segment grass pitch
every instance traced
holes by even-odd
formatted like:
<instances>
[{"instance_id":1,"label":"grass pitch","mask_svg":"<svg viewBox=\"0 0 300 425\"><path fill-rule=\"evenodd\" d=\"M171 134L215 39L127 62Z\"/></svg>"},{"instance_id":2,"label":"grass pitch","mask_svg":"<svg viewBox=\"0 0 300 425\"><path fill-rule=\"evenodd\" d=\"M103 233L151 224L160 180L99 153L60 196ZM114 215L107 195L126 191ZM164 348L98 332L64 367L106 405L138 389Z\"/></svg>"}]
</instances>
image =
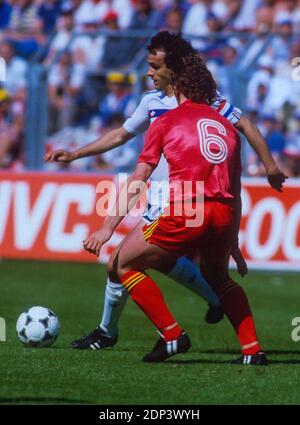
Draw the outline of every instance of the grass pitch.
<instances>
[{"instance_id":1,"label":"grass pitch","mask_svg":"<svg viewBox=\"0 0 300 425\"><path fill-rule=\"evenodd\" d=\"M299 278L296 274L264 273L249 272L248 277L236 280L246 289L255 315L259 336L271 362L268 367L238 366L227 363L238 355L239 349L238 343L227 319L216 325L207 325L203 319L207 305L195 295L172 281L157 273L152 274L162 288L169 305L177 319L188 332L192 341L192 347L188 354L175 356L164 364L143 364L140 359L151 349L157 338L153 326L132 301L128 301L120 325L119 343L114 348L101 351L78 351L70 348L70 341L87 333L97 325L101 316L106 275L104 266L60 263L5 261L0 264L0 316L6 319L7 333L7 342L0 342L0 404L133 404L138 405L161 404L300 404L300 342L293 342L291 335L293 329L291 322L294 317L300 316L299 291ZM31 305L41 305L54 309L61 321L61 333L53 347L41 349L24 348L18 340L15 329L16 320L20 313Z\"/></svg>"}]
</instances>

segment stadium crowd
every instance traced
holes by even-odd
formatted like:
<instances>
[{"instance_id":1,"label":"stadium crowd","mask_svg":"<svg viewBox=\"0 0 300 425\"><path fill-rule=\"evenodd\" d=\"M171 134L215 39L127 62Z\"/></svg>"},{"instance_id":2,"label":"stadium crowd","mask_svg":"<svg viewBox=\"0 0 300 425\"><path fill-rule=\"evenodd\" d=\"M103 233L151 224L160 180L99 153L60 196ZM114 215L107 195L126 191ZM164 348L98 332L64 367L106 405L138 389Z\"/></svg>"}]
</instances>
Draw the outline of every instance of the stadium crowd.
<instances>
[{"instance_id":1,"label":"stadium crowd","mask_svg":"<svg viewBox=\"0 0 300 425\"><path fill-rule=\"evenodd\" d=\"M28 81L27 74L30 61L41 48L46 46L42 61L49 68L48 83L49 111L47 149L77 147L87 143L106 131L119 126L133 111L137 105L134 93L134 76L131 72L131 64L143 50L146 39L111 37L106 34L88 35L90 31L105 29L113 33L126 30L156 30L165 29L175 32L181 31L188 36L201 36L201 38L192 38L194 46L205 59L215 78L222 94L230 101L238 106L257 124L282 168L290 176L300 177L300 0L53 0L0 0L0 56L6 61L6 80L0 83L0 168L21 169L26 163L24 151L24 131ZM86 158L68 165L69 169L115 171L131 171L143 142L139 137L127 144L96 158ZM258 176L263 175L264 171L254 152L247 148L244 169L245 175ZM245 96L240 92L240 100L234 93L234 72L237 68L242 71L246 82ZM71 40L74 31L85 33ZM151 89L145 79L145 90ZM50 163L49 168L62 166Z\"/></svg>"}]
</instances>

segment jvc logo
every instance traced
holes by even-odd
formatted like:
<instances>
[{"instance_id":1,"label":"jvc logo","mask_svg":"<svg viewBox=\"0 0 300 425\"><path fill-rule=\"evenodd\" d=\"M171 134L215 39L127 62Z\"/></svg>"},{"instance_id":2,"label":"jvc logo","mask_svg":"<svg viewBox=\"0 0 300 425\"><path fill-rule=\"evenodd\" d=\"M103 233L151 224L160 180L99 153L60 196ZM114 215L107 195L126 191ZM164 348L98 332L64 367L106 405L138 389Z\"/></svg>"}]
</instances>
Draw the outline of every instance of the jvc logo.
<instances>
[{"instance_id":1,"label":"jvc logo","mask_svg":"<svg viewBox=\"0 0 300 425\"><path fill-rule=\"evenodd\" d=\"M4 318L0 317L0 342L5 342L6 340L6 323Z\"/></svg>"},{"instance_id":2,"label":"jvc logo","mask_svg":"<svg viewBox=\"0 0 300 425\"><path fill-rule=\"evenodd\" d=\"M297 317L293 318L291 323L293 327L294 325L295 327L291 333L291 337L294 342L299 342L300 340L300 317Z\"/></svg>"}]
</instances>

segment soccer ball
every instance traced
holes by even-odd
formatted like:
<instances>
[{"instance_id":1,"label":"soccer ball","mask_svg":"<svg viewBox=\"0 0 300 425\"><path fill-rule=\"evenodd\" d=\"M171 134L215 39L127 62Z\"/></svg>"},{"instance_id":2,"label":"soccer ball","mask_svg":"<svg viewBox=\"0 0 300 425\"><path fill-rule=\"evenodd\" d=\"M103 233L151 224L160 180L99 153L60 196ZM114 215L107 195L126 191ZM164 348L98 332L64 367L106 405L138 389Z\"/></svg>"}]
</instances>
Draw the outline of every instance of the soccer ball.
<instances>
[{"instance_id":1,"label":"soccer ball","mask_svg":"<svg viewBox=\"0 0 300 425\"><path fill-rule=\"evenodd\" d=\"M55 313L48 308L38 306L34 306L22 313L17 320L16 328L19 340L26 346L35 347L48 347L53 344L59 334L60 326L59 320Z\"/></svg>"}]
</instances>

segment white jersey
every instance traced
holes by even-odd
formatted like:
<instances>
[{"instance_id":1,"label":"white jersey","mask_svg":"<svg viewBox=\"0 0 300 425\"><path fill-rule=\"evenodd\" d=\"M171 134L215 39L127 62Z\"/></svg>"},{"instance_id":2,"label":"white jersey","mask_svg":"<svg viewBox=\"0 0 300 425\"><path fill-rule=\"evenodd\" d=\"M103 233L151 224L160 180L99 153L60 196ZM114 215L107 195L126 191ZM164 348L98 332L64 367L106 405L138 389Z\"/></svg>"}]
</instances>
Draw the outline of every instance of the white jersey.
<instances>
[{"instance_id":1,"label":"white jersey","mask_svg":"<svg viewBox=\"0 0 300 425\"><path fill-rule=\"evenodd\" d=\"M123 125L124 129L128 132L135 135L140 134L147 130L153 121L168 111L176 108L178 105L175 95L170 97L161 91L154 90L147 93L142 99L132 116L127 119ZM157 191L157 185L151 185L153 193L148 193L148 211L144 217L150 221L154 221L168 203L168 185L163 185ZM238 123L242 114L241 110L235 107L228 102L217 91L217 98L211 107L217 111L234 125ZM166 160L163 155L157 167L150 178L152 182L168 182L168 165Z\"/></svg>"},{"instance_id":2,"label":"white jersey","mask_svg":"<svg viewBox=\"0 0 300 425\"><path fill-rule=\"evenodd\" d=\"M140 134L147 130L151 123L157 118L169 110L176 108L178 104L175 96L168 97L161 91L154 90L145 94L132 116L129 117L125 122L123 126L127 132L135 135ZM210 106L226 118L234 125L238 123L242 114L241 110L235 107L228 102L226 100L218 91L216 101Z\"/></svg>"}]
</instances>

